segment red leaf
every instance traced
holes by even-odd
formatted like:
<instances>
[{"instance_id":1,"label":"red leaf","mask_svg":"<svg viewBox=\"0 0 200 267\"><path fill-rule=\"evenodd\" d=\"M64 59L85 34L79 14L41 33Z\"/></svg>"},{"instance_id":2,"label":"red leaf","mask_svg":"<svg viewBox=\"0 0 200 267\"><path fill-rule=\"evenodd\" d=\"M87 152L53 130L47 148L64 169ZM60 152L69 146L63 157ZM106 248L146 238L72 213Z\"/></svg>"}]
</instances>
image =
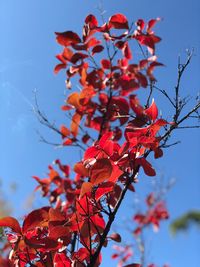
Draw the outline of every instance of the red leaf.
<instances>
[{"instance_id":1,"label":"red leaf","mask_svg":"<svg viewBox=\"0 0 200 267\"><path fill-rule=\"evenodd\" d=\"M104 49L105 48L101 45L99 45L95 46L92 50L92 55L94 55L94 54L102 52Z\"/></svg>"},{"instance_id":2,"label":"red leaf","mask_svg":"<svg viewBox=\"0 0 200 267\"><path fill-rule=\"evenodd\" d=\"M54 69L54 73L57 74L61 69L65 69L67 65L62 63L63 64L60 64L56 65Z\"/></svg>"},{"instance_id":3,"label":"red leaf","mask_svg":"<svg viewBox=\"0 0 200 267\"><path fill-rule=\"evenodd\" d=\"M64 254L66 253L56 253L54 257L54 267L71 267L71 262L69 258Z\"/></svg>"},{"instance_id":4,"label":"red leaf","mask_svg":"<svg viewBox=\"0 0 200 267\"><path fill-rule=\"evenodd\" d=\"M110 69L111 68L111 64L109 60L105 59L104 59L102 60L101 61L102 67L105 69Z\"/></svg>"},{"instance_id":5,"label":"red leaf","mask_svg":"<svg viewBox=\"0 0 200 267\"><path fill-rule=\"evenodd\" d=\"M113 254L112 254L111 258L114 259L115 259L119 257L119 254L115 253Z\"/></svg>"},{"instance_id":6,"label":"red leaf","mask_svg":"<svg viewBox=\"0 0 200 267\"><path fill-rule=\"evenodd\" d=\"M102 229L106 228L105 227L105 222L103 218L104 217L102 217L97 214L95 214L95 215L90 217L94 225L96 225L96 226L101 228Z\"/></svg>"},{"instance_id":7,"label":"red leaf","mask_svg":"<svg viewBox=\"0 0 200 267\"><path fill-rule=\"evenodd\" d=\"M115 46L119 49L123 49L125 45L125 42L123 41L119 41L115 43Z\"/></svg>"},{"instance_id":8,"label":"red leaf","mask_svg":"<svg viewBox=\"0 0 200 267\"><path fill-rule=\"evenodd\" d=\"M154 33L152 31L153 26L154 27L157 22L161 20L160 18L155 18L157 19L151 19L148 23L147 28L147 32L150 34Z\"/></svg>"},{"instance_id":9,"label":"red leaf","mask_svg":"<svg viewBox=\"0 0 200 267\"><path fill-rule=\"evenodd\" d=\"M66 60L70 61L74 53L73 52L70 48L66 47L65 47L62 54L62 57Z\"/></svg>"},{"instance_id":10,"label":"red leaf","mask_svg":"<svg viewBox=\"0 0 200 267\"><path fill-rule=\"evenodd\" d=\"M129 29L128 22L127 18L122 14L116 14L112 16L109 20L109 26L114 28L117 29Z\"/></svg>"},{"instance_id":11,"label":"red leaf","mask_svg":"<svg viewBox=\"0 0 200 267\"><path fill-rule=\"evenodd\" d=\"M109 178L110 183L111 182L114 182L115 183L118 179L123 173L123 172L118 166L114 164L113 166L112 173Z\"/></svg>"},{"instance_id":12,"label":"red leaf","mask_svg":"<svg viewBox=\"0 0 200 267\"><path fill-rule=\"evenodd\" d=\"M36 227L43 227L47 226L47 221L48 223L49 216L48 211L49 213L49 207L45 207L35 210L28 214L23 223L23 228L22 226L23 233L25 233L30 230L34 229Z\"/></svg>"},{"instance_id":13,"label":"red leaf","mask_svg":"<svg viewBox=\"0 0 200 267\"><path fill-rule=\"evenodd\" d=\"M89 141L90 137L88 134L85 134L82 138L82 142L85 144Z\"/></svg>"},{"instance_id":14,"label":"red leaf","mask_svg":"<svg viewBox=\"0 0 200 267\"><path fill-rule=\"evenodd\" d=\"M70 237L70 234L69 228L68 226L64 226L58 225L59 226L54 226L50 228L49 233L49 238L57 240L58 239L64 237ZM72 240L69 238L69 242ZM66 239L65 240L66 242Z\"/></svg>"},{"instance_id":15,"label":"red leaf","mask_svg":"<svg viewBox=\"0 0 200 267\"><path fill-rule=\"evenodd\" d=\"M101 198L102 197L106 195L108 193L113 191L113 189L114 183L110 182L107 182L103 184L98 186L98 187L95 193L95 197L96 201L99 201Z\"/></svg>"},{"instance_id":16,"label":"red leaf","mask_svg":"<svg viewBox=\"0 0 200 267\"><path fill-rule=\"evenodd\" d=\"M126 59L127 58L128 60L132 59L132 55L131 50L127 41L123 49L123 53Z\"/></svg>"},{"instance_id":17,"label":"red leaf","mask_svg":"<svg viewBox=\"0 0 200 267\"><path fill-rule=\"evenodd\" d=\"M127 100L123 97L113 97L111 101L111 110L116 111L114 112L118 114L116 115L119 115L120 124L122 125L128 121L129 117L129 104Z\"/></svg>"},{"instance_id":18,"label":"red leaf","mask_svg":"<svg viewBox=\"0 0 200 267\"><path fill-rule=\"evenodd\" d=\"M138 19L138 21L136 23L138 30L141 31L144 29L145 25L145 23L143 19Z\"/></svg>"},{"instance_id":19,"label":"red leaf","mask_svg":"<svg viewBox=\"0 0 200 267\"><path fill-rule=\"evenodd\" d=\"M108 132L108 133L102 135L101 139L99 140L99 144L100 148L109 156L112 156L113 152L113 150L114 142L112 140L113 134L112 132Z\"/></svg>"},{"instance_id":20,"label":"red leaf","mask_svg":"<svg viewBox=\"0 0 200 267\"><path fill-rule=\"evenodd\" d=\"M151 193L147 196L146 201L147 205L150 207L154 204L155 200L155 196L154 193Z\"/></svg>"},{"instance_id":21,"label":"red leaf","mask_svg":"<svg viewBox=\"0 0 200 267\"><path fill-rule=\"evenodd\" d=\"M98 22L95 16L91 14L90 14L86 17L85 22L87 25L88 23L89 28L92 29L97 27L98 26Z\"/></svg>"},{"instance_id":22,"label":"red leaf","mask_svg":"<svg viewBox=\"0 0 200 267\"><path fill-rule=\"evenodd\" d=\"M153 121L155 121L157 119L158 115L158 109L154 101L154 100L153 98L151 106L144 111L145 114Z\"/></svg>"},{"instance_id":23,"label":"red leaf","mask_svg":"<svg viewBox=\"0 0 200 267\"><path fill-rule=\"evenodd\" d=\"M159 66L163 66L163 64L155 61L153 62L149 65L149 66L147 70L147 75L149 76L150 80L155 81L155 79L152 73L153 73L153 72L155 68L155 67Z\"/></svg>"},{"instance_id":24,"label":"red leaf","mask_svg":"<svg viewBox=\"0 0 200 267\"><path fill-rule=\"evenodd\" d=\"M109 178L112 172L112 166L109 159L103 158L102 159L98 159L94 164L91 169L90 174L90 181L95 185L99 184L99 183L103 182Z\"/></svg>"},{"instance_id":25,"label":"red leaf","mask_svg":"<svg viewBox=\"0 0 200 267\"><path fill-rule=\"evenodd\" d=\"M89 259L89 255L90 257L88 250L85 248L80 248L78 251L73 254L73 258L76 260L77 259L78 261L83 262L85 260ZM80 263L80 265L77 264L79 263L76 263L77 267L82 267L80 266L84 264Z\"/></svg>"},{"instance_id":26,"label":"red leaf","mask_svg":"<svg viewBox=\"0 0 200 267\"><path fill-rule=\"evenodd\" d=\"M18 221L14 218L9 216L7 217L1 218L0 221L0 227L8 227L12 229L15 233L17 233L21 234L21 228Z\"/></svg>"},{"instance_id":27,"label":"red leaf","mask_svg":"<svg viewBox=\"0 0 200 267\"><path fill-rule=\"evenodd\" d=\"M57 35L56 39L59 44L64 46L68 46L72 44L76 44L81 42L81 40L79 36L74 32L70 31L65 31L67 32L57 33L59 32L54 33Z\"/></svg>"},{"instance_id":28,"label":"red leaf","mask_svg":"<svg viewBox=\"0 0 200 267\"><path fill-rule=\"evenodd\" d=\"M49 221L61 221L61 222L65 220L65 217L63 213L58 209L50 208L49 211Z\"/></svg>"},{"instance_id":29,"label":"red leaf","mask_svg":"<svg viewBox=\"0 0 200 267\"><path fill-rule=\"evenodd\" d=\"M74 64L76 64L79 60L83 61L84 59L88 57L89 56L85 54L80 52L75 53L71 58L70 61Z\"/></svg>"},{"instance_id":30,"label":"red leaf","mask_svg":"<svg viewBox=\"0 0 200 267\"><path fill-rule=\"evenodd\" d=\"M118 233L114 233L109 236L108 237L116 242L120 243L121 241L121 237Z\"/></svg>"},{"instance_id":31,"label":"red leaf","mask_svg":"<svg viewBox=\"0 0 200 267\"><path fill-rule=\"evenodd\" d=\"M151 176L155 176L156 174L156 173L151 164L144 158L139 158L141 159L137 159L137 163L142 166L146 175Z\"/></svg>"},{"instance_id":32,"label":"red leaf","mask_svg":"<svg viewBox=\"0 0 200 267\"><path fill-rule=\"evenodd\" d=\"M99 117L96 117L92 120L91 121L89 127L90 127L98 131L100 131L102 122L102 119L103 121L102 117L98 116Z\"/></svg>"},{"instance_id":33,"label":"red leaf","mask_svg":"<svg viewBox=\"0 0 200 267\"><path fill-rule=\"evenodd\" d=\"M90 147L85 151L84 157L84 160L91 159L91 158L95 158L96 156L99 152L99 150L94 146Z\"/></svg>"},{"instance_id":34,"label":"red leaf","mask_svg":"<svg viewBox=\"0 0 200 267\"><path fill-rule=\"evenodd\" d=\"M130 95L129 99L130 101L130 106L137 116L141 116L142 115L144 110L142 106L140 104L139 100L136 95Z\"/></svg>"}]
</instances>

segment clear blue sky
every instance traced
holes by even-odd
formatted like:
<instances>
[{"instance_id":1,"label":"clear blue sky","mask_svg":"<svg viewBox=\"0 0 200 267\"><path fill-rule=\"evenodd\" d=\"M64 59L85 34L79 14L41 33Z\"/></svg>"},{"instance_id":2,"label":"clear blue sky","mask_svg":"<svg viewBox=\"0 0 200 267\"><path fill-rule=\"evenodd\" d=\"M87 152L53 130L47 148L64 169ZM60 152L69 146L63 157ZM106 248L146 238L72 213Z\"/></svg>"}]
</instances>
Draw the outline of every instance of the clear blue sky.
<instances>
[{"instance_id":1,"label":"clear blue sky","mask_svg":"<svg viewBox=\"0 0 200 267\"><path fill-rule=\"evenodd\" d=\"M59 108L63 104L65 87L64 82L65 74L53 75L53 69L57 61L54 56L60 51L55 41L54 32L71 29L80 33L82 24L86 15L90 13L98 14L97 6L100 1L92 0L61 0L57 1L47 0L6 0L0 2L0 31L1 35L0 50L0 123L1 127L0 136L0 176L3 180L4 188L8 189L10 183L15 181L18 185L18 191L11 197L15 210L15 214L24 214L23 203L35 186L31 178L32 175L44 176L47 170L47 165L57 158L61 158L65 162L72 164L75 157L70 157L72 152L68 148L61 150L56 149L40 142L35 130L39 130L44 136L55 142L59 140L54 134L41 127L31 110L33 102L33 90L37 89L39 104L51 120L55 120L60 124L65 119ZM131 21L140 18L148 19L162 16L163 20L156 28L163 40L159 47L158 52L160 61L167 66L158 72L160 84L171 93L176 80L176 71L178 54L185 55L185 49L195 47L195 56L183 81L182 89L185 95L195 96L200 89L200 65L200 37L199 32L200 20L199 16L200 4L198 0L182 1L142 0L138 1L132 0L121 1L117 0L103 1L107 17L117 12L124 13ZM182 139L181 144L166 151L163 159L153 162L160 173L164 173L166 178L176 177L177 183L168 195L168 204L172 219L190 209L200 207L199 151L200 147L200 135L198 130L176 131L176 140ZM181 234L174 238L170 237L168 233L168 224L163 224L162 230L150 240L149 259L160 264L168 261L172 267L183 267L187 266L198 267L200 260L199 251L200 235L196 228L187 233ZM144 188L150 188L149 178L144 177L138 186L138 192L142 194ZM110 262L108 253L102 266L116 266L116 262ZM10 198L8 191L5 195ZM128 203L132 203L129 198Z\"/></svg>"}]
</instances>

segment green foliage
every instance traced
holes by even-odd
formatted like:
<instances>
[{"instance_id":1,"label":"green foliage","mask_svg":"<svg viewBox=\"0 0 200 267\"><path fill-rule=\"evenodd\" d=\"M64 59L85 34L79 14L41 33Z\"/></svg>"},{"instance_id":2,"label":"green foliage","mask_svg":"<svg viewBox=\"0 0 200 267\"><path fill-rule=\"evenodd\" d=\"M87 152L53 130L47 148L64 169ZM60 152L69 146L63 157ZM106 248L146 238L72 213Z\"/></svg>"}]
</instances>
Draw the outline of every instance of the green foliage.
<instances>
[{"instance_id":1,"label":"green foliage","mask_svg":"<svg viewBox=\"0 0 200 267\"><path fill-rule=\"evenodd\" d=\"M200 227L200 211L189 211L189 212L185 214L173 221L173 222L170 227L173 234L175 234L180 231L184 231L188 230L191 226L191 225L195 225L194 224Z\"/></svg>"}]
</instances>

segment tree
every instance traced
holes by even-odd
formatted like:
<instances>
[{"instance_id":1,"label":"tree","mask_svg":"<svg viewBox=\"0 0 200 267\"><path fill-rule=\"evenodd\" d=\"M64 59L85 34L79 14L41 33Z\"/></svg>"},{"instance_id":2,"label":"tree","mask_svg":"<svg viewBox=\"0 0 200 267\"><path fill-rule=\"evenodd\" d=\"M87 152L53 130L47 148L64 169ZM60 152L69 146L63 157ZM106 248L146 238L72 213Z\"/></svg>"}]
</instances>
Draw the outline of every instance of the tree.
<instances>
[{"instance_id":1,"label":"tree","mask_svg":"<svg viewBox=\"0 0 200 267\"><path fill-rule=\"evenodd\" d=\"M138 175L143 172L148 176L155 176L156 172L149 160L151 154L156 159L163 156L163 149L173 145L169 143L170 138L175 129L193 127L198 127L194 123L190 126L182 124L187 120L198 119L200 103L198 98L192 109L183 112L188 100L180 95L180 84L182 76L192 57L192 53L188 52L186 63L179 63L178 70L178 77L174 96L170 96L168 92L158 87L154 75L154 69L164 65L157 61L155 53L156 45L162 40L154 33L153 28L160 18L152 19L146 24L141 18L134 24L129 22L123 14L116 14L110 17L108 21L100 25L94 15L90 14L85 19L82 37L73 31L57 32L56 37L58 44L62 46L64 50L56 57L60 62L55 68L55 73L66 68L66 88L71 90L73 82L79 82L80 91L70 92L62 109L71 120L70 127L63 125L59 128L52 124L36 106L38 116L41 122L58 133L61 137L63 146L76 146L82 149L84 153L82 160L77 162L70 172L70 166L63 164L57 159L54 166L50 164L48 177L44 178L34 177L38 184L37 189L41 189L43 197L49 199L49 206L42 207L29 213L21 224L14 217L5 217L0 220L0 226L11 229L6 233L12 249L9 259L1 260L5 266L55 266L59 267L76 266L99 266L101 262L101 252L103 247L107 247L110 240L120 242L122 238L118 233L109 233L119 209L128 191L135 192L135 185L138 181ZM168 213L164 204L153 193L146 198L147 208L146 214L140 213L135 214L134 219L138 225L134 232L138 236L144 228L152 224L158 228L160 220L168 219ZM163 119L153 97L159 93L166 99L173 111L173 117L169 120ZM122 264L127 264L130 257L120 252L127 252L127 248L116 253L112 258L119 258ZM138 45L141 52L141 58L133 57L134 45ZM126 266L136 267L141 264L133 263ZM146 95L142 98L141 93Z\"/></svg>"},{"instance_id":2,"label":"tree","mask_svg":"<svg viewBox=\"0 0 200 267\"><path fill-rule=\"evenodd\" d=\"M170 227L173 234L175 234L180 231L187 230L192 224L196 224L198 227L200 224L200 212L197 210L193 210L189 211L185 214L184 214L173 221Z\"/></svg>"}]
</instances>

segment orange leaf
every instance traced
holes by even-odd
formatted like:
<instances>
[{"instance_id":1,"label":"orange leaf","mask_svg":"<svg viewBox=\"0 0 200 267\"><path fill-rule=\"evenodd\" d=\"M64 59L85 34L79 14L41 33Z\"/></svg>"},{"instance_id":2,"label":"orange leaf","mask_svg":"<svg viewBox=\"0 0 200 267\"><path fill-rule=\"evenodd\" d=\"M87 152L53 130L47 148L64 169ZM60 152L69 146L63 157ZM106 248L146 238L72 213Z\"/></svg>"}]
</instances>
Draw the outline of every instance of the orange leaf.
<instances>
[{"instance_id":1,"label":"orange leaf","mask_svg":"<svg viewBox=\"0 0 200 267\"><path fill-rule=\"evenodd\" d=\"M70 94L67 100L67 103L71 105L77 109L80 107L79 98L79 93L77 92L73 92L75 93Z\"/></svg>"},{"instance_id":2,"label":"orange leaf","mask_svg":"<svg viewBox=\"0 0 200 267\"><path fill-rule=\"evenodd\" d=\"M73 51L70 49L66 47L65 47L63 51L62 55L64 58L65 59L69 61L70 61L73 55Z\"/></svg>"},{"instance_id":3,"label":"orange leaf","mask_svg":"<svg viewBox=\"0 0 200 267\"><path fill-rule=\"evenodd\" d=\"M82 185L80 193L80 198L82 198L86 193L91 192L93 185L92 183L88 182L84 182Z\"/></svg>"},{"instance_id":4,"label":"orange leaf","mask_svg":"<svg viewBox=\"0 0 200 267\"><path fill-rule=\"evenodd\" d=\"M89 176L88 169L84 167L83 163L81 162L77 162L74 166L74 171L78 174L84 177L88 177Z\"/></svg>"},{"instance_id":5,"label":"orange leaf","mask_svg":"<svg viewBox=\"0 0 200 267\"><path fill-rule=\"evenodd\" d=\"M13 217L8 216L8 217L1 218L0 221L0 227L7 227L11 228L14 232L21 234L21 228L18 221Z\"/></svg>"},{"instance_id":6,"label":"orange leaf","mask_svg":"<svg viewBox=\"0 0 200 267\"><path fill-rule=\"evenodd\" d=\"M70 135L70 133L71 133L69 129L63 125L61 125L60 132L62 133L62 137L64 138Z\"/></svg>"},{"instance_id":7,"label":"orange leaf","mask_svg":"<svg viewBox=\"0 0 200 267\"><path fill-rule=\"evenodd\" d=\"M90 175L90 179L91 183L95 184L95 185L105 181L106 180L111 176L112 170L112 164L111 164L109 159L103 158L102 159L98 159L94 164L91 169Z\"/></svg>"},{"instance_id":8,"label":"orange leaf","mask_svg":"<svg viewBox=\"0 0 200 267\"><path fill-rule=\"evenodd\" d=\"M72 118L71 125L70 124L71 129L71 133L76 137L78 133L79 127L80 122L82 117L79 113L75 113Z\"/></svg>"},{"instance_id":9,"label":"orange leaf","mask_svg":"<svg viewBox=\"0 0 200 267\"><path fill-rule=\"evenodd\" d=\"M67 65L63 63L56 65L54 69L54 73L57 74L61 69L65 69Z\"/></svg>"}]
</instances>

